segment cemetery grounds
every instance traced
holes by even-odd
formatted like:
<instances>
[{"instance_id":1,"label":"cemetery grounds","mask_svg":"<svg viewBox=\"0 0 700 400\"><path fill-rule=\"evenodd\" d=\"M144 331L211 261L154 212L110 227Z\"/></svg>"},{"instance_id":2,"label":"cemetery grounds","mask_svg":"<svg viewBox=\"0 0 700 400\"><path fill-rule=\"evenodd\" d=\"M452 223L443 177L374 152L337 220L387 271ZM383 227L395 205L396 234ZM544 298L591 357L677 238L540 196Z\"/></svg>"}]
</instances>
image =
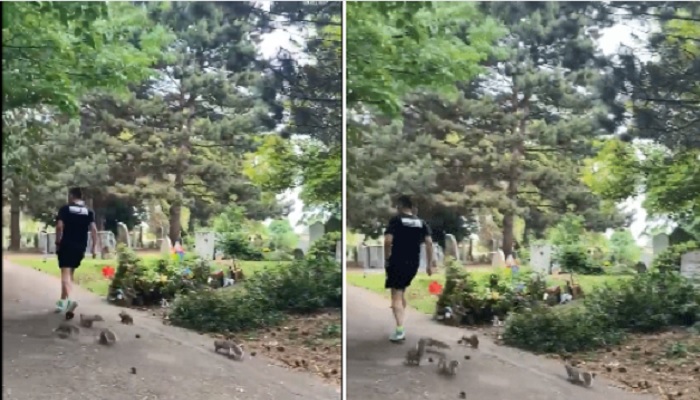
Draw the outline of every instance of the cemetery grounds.
<instances>
[{"instance_id":1,"label":"cemetery grounds","mask_svg":"<svg viewBox=\"0 0 700 400\"><path fill-rule=\"evenodd\" d=\"M588 369L614 382L622 389L633 392L658 394L664 399L700 399L700 332L695 332L684 329L673 329L662 333L645 335L637 334L631 335L622 345L603 348L595 351L566 354L551 354L544 357L561 359L567 356L583 364ZM420 271L407 292L407 299L410 306L425 314L432 315L436 312L437 296L430 294L429 286L434 280L445 286L445 275L441 272L430 276ZM374 269L364 270L348 264L346 278L348 284L363 288L382 295L389 299L389 294L384 288L384 270ZM585 293L589 293L595 288L604 284L613 285L631 277L623 275L582 275L578 274L573 276L576 283L580 285ZM480 281L497 271L498 268L487 265L475 265L466 267L471 276ZM501 345L499 329L489 326L471 328ZM549 275L546 286L564 285L569 278L569 274ZM579 307L581 302L575 301L560 308ZM527 269L523 269L520 273L527 273Z\"/></svg>"},{"instance_id":2,"label":"cemetery grounds","mask_svg":"<svg viewBox=\"0 0 700 400\"><path fill-rule=\"evenodd\" d=\"M340 386L342 374L342 318L339 310L328 310L305 316L291 316L279 326L237 333L235 339L243 343L251 356L263 355L290 369L315 374L325 381ZM101 297L106 298L110 282L102 276L102 269L105 265L116 268L116 259L91 259L87 257L75 274L76 284ZM60 273L54 256L44 260L41 254L5 253L3 257L14 264L33 269L58 277ZM246 276L250 276L258 271L285 262L259 261L239 261L240 266ZM140 251L136 253L144 260L159 259L160 253L156 251ZM167 309L159 308L151 308L152 315L162 319L167 323ZM208 334L214 338L223 338L226 332ZM224 268L228 267L227 260L213 262Z\"/></svg>"}]
</instances>

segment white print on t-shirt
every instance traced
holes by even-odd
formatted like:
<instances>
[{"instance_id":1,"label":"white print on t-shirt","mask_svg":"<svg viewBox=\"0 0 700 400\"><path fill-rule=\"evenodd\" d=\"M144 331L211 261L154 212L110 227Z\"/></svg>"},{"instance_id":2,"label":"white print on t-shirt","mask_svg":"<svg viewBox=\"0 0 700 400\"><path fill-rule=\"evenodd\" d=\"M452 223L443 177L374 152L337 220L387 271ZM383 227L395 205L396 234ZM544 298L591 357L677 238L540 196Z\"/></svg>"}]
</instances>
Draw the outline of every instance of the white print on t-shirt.
<instances>
[{"instance_id":1,"label":"white print on t-shirt","mask_svg":"<svg viewBox=\"0 0 700 400\"><path fill-rule=\"evenodd\" d=\"M69 206L69 212L75 214L84 215L88 215L88 210L86 207L76 206Z\"/></svg>"},{"instance_id":2,"label":"white print on t-shirt","mask_svg":"<svg viewBox=\"0 0 700 400\"><path fill-rule=\"evenodd\" d=\"M423 224L422 220L418 219L410 218L401 218L402 224L407 227L416 228L422 228Z\"/></svg>"}]
</instances>

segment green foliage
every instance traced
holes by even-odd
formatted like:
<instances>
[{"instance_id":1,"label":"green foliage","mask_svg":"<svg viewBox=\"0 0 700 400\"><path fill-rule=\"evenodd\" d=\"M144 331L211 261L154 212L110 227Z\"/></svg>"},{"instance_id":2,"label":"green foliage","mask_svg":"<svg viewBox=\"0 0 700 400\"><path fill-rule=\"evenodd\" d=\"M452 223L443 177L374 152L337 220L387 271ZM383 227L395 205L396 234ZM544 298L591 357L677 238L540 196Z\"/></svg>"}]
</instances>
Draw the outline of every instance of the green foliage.
<instances>
[{"instance_id":1,"label":"green foliage","mask_svg":"<svg viewBox=\"0 0 700 400\"><path fill-rule=\"evenodd\" d=\"M275 324L279 323L287 312L312 312L324 308L338 308L342 306L342 270L331 257L310 257L296 261L290 265L270 268L255 274L247 279L240 288L224 289L211 292L200 292L179 296L173 306L169 319L176 325L203 331L233 332Z\"/></svg>"},{"instance_id":2,"label":"green foliage","mask_svg":"<svg viewBox=\"0 0 700 400\"><path fill-rule=\"evenodd\" d=\"M299 237L294 231L288 219L277 219L279 220L274 220L269 224L268 229L270 236L270 248L277 251L281 251L289 253L297 246Z\"/></svg>"},{"instance_id":3,"label":"green foliage","mask_svg":"<svg viewBox=\"0 0 700 400\"><path fill-rule=\"evenodd\" d=\"M521 272L521 278L515 281L506 273L494 274L484 281L475 280L459 263L453 262L447 265L445 285L437 303L437 310L438 314L446 307L451 307L459 324L476 325L491 323L494 316L498 316L502 318L510 312L529 306L533 301L541 299L543 292L542 281L538 278L533 278ZM523 286L521 291L516 290L516 286Z\"/></svg>"},{"instance_id":4,"label":"green foliage","mask_svg":"<svg viewBox=\"0 0 700 400\"><path fill-rule=\"evenodd\" d=\"M313 258L317 257L323 259L327 258L331 259L335 259L336 250L337 242L342 240L342 232L330 232L326 233L312 244L308 252L308 257Z\"/></svg>"},{"instance_id":5,"label":"green foliage","mask_svg":"<svg viewBox=\"0 0 700 400\"><path fill-rule=\"evenodd\" d=\"M566 246L581 243L583 238L585 235L584 218L579 215L567 214L561 218L561 220L547 232L547 238L548 242L555 246Z\"/></svg>"},{"instance_id":6,"label":"green foliage","mask_svg":"<svg viewBox=\"0 0 700 400\"><path fill-rule=\"evenodd\" d=\"M420 3L390 2L386 3L354 2L346 6L347 36L347 101L351 108L359 104L375 107L386 113L397 115L401 108L401 96L415 88L429 88L455 93L454 83L469 80L482 71L479 63L498 50L491 45L506 32L493 18L480 14L476 3Z\"/></svg>"},{"instance_id":7,"label":"green foliage","mask_svg":"<svg viewBox=\"0 0 700 400\"><path fill-rule=\"evenodd\" d=\"M681 259L684 254L693 251L700 250L700 243L691 241L670 246L654 258L651 268L663 273L666 272L679 272L681 267Z\"/></svg>"},{"instance_id":8,"label":"green foliage","mask_svg":"<svg viewBox=\"0 0 700 400\"><path fill-rule=\"evenodd\" d=\"M149 20L143 8L129 3L12 2L3 4L3 119L12 110L52 107L67 114L77 114L80 96L90 90L97 88L124 92L126 85L150 76L150 66L164 47L170 43L173 38L164 27L158 25ZM3 135L3 158L10 156L20 145L30 143L8 135ZM34 130L30 140L35 141L41 138L41 131Z\"/></svg>"},{"instance_id":9,"label":"green foliage","mask_svg":"<svg viewBox=\"0 0 700 400\"><path fill-rule=\"evenodd\" d=\"M632 234L629 230L617 230L611 236L609 242L610 254L614 262L630 267L632 266L640 260L641 253L641 249L637 244Z\"/></svg>"},{"instance_id":10,"label":"green foliage","mask_svg":"<svg viewBox=\"0 0 700 400\"><path fill-rule=\"evenodd\" d=\"M503 340L509 345L530 351L548 353L556 353L585 351L611 345L619 344L624 338L624 334L616 328L606 325L606 321L595 317L582 308L578 307L567 307L563 309L557 309L538 307L531 310L512 315L506 322L506 329L503 335Z\"/></svg>"},{"instance_id":11,"label":"green foliage","mask_svg":"<svg viewBox=\"0 0 700 400\"><path fill-rule=\"evenodd\" d=\"M675 326L692 326L700 320L700 295L689 281L674 273L649 273L637 275L632 279L623 281L615 288L608 286L599 288L588 294L583 304L551 308L536 308L531 311L518 312L507 319L504 337L506 344L528 350L542 352L570 352L592 350L622 342L627 333L644 332L657 332Z\"/></svg>"},{"instance_id":12,"label":"green foliage","mask_svg":"<svg viewBox=\"0 0 700 400\"><path fill-rule=\"evenodd\" d=\"M611 326L635 332L657 332L671 326L691 326L700 319L700 297L691 283L677 273L653 273L637 275L634 279L623 281L616 288L606 287L598 288L593 294L588 296L585 303L587 311L606 319Z\"/></svg>"},{"instance_id":13,"label":"green foliage","mask_svg":"<svg viewBox=\"0 0 700 400\"><path fill-rule=\"evenodd\" d=\"M234 257L241 260L258 261L263 260L264 257L261 251L253 247L247 235L240 232L232 232L220 234L217 240L217 244L222 250L227 257Z\"/></svg>"},{"instance_id":14,"label":"green foliage","mask_svg":"<svg viewBox=\"0 0 700 400\"><path fill-rule=\"evenodd\" d=\"M586 248L579 244L572 244L559 247L554 258L561 266L563 271L572 272L587 275L603 274L604 270L599 266L594 265L592 260Z\"/></svg>"},{"instance_id":15,"label":"green foliage","mask_svg":"<svg viewBox=\"0 0 700 400\"><path fill-rule=\"evenodd\" d=\"M178 294L205 288L210 274L210 266L208 262L189 255L181 262L175 261L170 257L147 261L143 261L130 249L120 244L117 249L118 264L112 281L109 288L109 300L125 306L149 306L158 305L162 299L171 300ZM185 269L189 269L191 274L185 275Z\"/></svg>"}]
</instances>

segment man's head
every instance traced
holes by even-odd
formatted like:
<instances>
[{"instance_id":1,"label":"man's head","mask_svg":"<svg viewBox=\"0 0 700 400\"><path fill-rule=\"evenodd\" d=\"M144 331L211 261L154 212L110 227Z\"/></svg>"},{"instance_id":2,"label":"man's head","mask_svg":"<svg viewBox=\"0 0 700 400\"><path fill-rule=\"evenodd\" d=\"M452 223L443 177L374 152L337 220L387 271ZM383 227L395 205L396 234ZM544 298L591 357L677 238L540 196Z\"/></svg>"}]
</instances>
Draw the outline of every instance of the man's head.
<instances>
[{"instance_id":1,"label":"man's head","mask_svg":"<svg viewBox=\"0 0 700 400\"><path fill-rule=\"evenodd\" d=\"M412 202L410 197L406 195L402 195L397 198L396 203L396 209L402 212L412 212L413 208L413 202Z\"/></svg>"},{"instance_id":2,"label":"man's head","mask_svg":"<svg viewBox=\"0 0 700 400\"><path fill-rule=\"evenodd\" d=\"M82 200L82 191L79 187L76 187L69 189L69 195L68 193L69 201L72 202L78 200Z\"/></svg>"}]
</instances>

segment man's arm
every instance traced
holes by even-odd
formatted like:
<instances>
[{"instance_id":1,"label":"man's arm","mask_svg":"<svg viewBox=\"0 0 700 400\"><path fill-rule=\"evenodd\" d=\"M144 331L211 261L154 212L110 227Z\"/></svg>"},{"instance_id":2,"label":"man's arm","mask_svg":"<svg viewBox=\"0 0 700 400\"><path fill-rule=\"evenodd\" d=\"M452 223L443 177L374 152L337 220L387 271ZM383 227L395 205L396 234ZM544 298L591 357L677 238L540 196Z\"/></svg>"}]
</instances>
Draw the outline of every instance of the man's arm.
<instances>
[{"instance_id":1,"label":"man's arm","mask_svg":"<svg viewBox=\"0 0 700 400\"><path fill-rule=\"evenodd\" d=\"M384 238L384 259L387 260L390 258L391 254L391 250L393 242L393 234L389 233L385 233Z\"/></svg>"},{"instance_id":2,"label":"man's arm","mask_svg":"<svg viewBox=\"0 0 700 400\"><path fill-rule=\"evenodd\" d=\"M384 260L388 260L391 255L391 250L393 242L393 238L395 231L396 233L397 218L393 217L389 222L385 229L384 236Z\"/></svg>"},{"instance_id":3,"label":"man's arm","mask_svg":"<svg viewBox=\"0 0 700 400\"><path fill-rule=\"evenodd\" d=\"M433 250L434 252L432 237L432 233L431 229L427 223L423 220L424 232L424 241L426 252L426 270L428 274L432 274L434 266L436 268L436 263L433 254L434 256Z\"/></svg>"},{"instance_id":4,"label":"man's arm","mask_svg":"<svg viewBox=\"0 0 700 400\"><path fill-rule=\"evenodd\" d=\"M65 207L63 207L59 209L56 219L56 233L55 244L57 248L60 245L64 229L65 209Z\"/></svg>"},{"instance_id":5,"label":"man's arm","mask_svg":"<svg viewBox=\"0 0 700 400\"><path fill-rule=\"evenodd\" d=\"M92 251L93 257L96 253L98 237L98 233L97 230L94 216L94 212L90 212L91 221L89 226L92 242Z\"/></svg>"}]
</instances>

